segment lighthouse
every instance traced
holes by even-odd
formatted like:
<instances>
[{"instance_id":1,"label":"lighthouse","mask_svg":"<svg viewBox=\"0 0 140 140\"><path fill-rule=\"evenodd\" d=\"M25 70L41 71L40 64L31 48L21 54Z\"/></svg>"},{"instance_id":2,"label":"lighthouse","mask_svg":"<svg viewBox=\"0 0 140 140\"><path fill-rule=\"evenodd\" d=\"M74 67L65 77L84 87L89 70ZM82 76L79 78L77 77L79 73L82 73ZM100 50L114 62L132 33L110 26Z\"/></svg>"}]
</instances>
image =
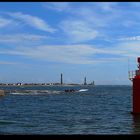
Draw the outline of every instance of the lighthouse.
<instances>
[{"instance_id":1,"label":"lighthouse","mask_svg":"<svg viewBox=\"0 0 140 140\"><path fill-rule=\"evenodd\" d=\"M84 85L87 85L86 78L85 76L84 81Z\"/></svg>"},{"instance_id":2,"label":"lighthouse","mask_svg":"<svg viewBox=\"0 0 140 140\"><path fill-rule=\"evenodd\" d=\"M60 80L62 86L63 83L63 76L61 72L61 79Z\"/></svg>"},{"instance_id":3,"label":"lighthouse","mask_svg":"<svg viewBox=\"0 0 140 140\"><path fill-rule=\"evenodd\" d=\"M133 101L132 106L133 104L133 109L132 114L140 114L140 57L137 58L138 66L137 64L138 68L139 69L135 70L135 73L131 72L132 79L131 77L130 79L130 71L129 74L129 78L133 83L133 92L132 97L133 95L132 99Z\"/></svg>"}]
</instances>

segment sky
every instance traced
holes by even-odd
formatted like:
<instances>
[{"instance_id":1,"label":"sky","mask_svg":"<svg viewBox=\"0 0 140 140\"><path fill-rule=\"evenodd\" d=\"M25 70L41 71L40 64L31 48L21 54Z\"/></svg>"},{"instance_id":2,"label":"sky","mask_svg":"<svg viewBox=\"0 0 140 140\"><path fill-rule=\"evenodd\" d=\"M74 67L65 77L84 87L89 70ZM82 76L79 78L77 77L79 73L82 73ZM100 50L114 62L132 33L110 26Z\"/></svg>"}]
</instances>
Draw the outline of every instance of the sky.
<instances>
[{"instance_id":1,"label":"sky","mask_svg":"<svg viewBox=\"0 0 140 140\"><path fill-rule=\"evenodd\" d=\"M82 84L84 81L85 76L88 84L94 81L96 85L128 85L133 84L128 79L128 70L135 71L137 68L137 59L140 55L140 4L139 2L0 2L0 83L15 83L19 82L24 83L41 83L60 82L60 74L63 73L63 77L64 83L78 83Z\"/></svg>"}]
</instances>

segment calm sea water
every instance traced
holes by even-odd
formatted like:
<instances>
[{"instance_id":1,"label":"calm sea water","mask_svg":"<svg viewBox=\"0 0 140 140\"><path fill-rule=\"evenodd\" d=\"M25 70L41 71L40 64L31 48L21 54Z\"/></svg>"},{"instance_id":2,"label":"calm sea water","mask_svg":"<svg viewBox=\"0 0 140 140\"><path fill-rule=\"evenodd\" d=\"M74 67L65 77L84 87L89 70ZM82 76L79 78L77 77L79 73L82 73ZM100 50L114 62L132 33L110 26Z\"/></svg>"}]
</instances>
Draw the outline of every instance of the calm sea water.
<instances>
[{"instance_id":1,"label":"calm sea water","mask_svg":"<svg viewBox=\"0 0 140 140\"><path fill-rule=\"evenodd\" d=\"M0 89L9 89L32 90L30 89L39 90L48 90L48 93L15 93L7 93L5 97L0 97L0 134L25 134L23 135L36 134L44 135L53 134L115 134L140 134L140 116L135 116L131 115L132 107L132 86L94 86L96 87L88 86L75 86L71 87L61 86L37 86L33 87L0 87ZM75 90L84 89L88 89L88 91L69 93L64 92L65 89L72 89L77 89Z\"/></svg>"}]
</instances>

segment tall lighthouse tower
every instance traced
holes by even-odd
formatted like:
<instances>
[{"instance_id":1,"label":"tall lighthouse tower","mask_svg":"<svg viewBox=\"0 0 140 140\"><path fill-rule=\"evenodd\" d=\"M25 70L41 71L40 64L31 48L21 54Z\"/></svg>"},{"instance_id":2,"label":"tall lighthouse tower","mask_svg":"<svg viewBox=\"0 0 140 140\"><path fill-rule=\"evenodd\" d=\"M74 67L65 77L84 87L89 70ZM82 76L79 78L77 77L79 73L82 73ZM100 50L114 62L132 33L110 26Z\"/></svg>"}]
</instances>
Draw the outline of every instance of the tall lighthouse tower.
<instances>
[{"instance_id":1,"label":"tall lighthouse tower","mask_svg":"<svg viewBox=\"0 0 140 140\"><path fill-rule=\"evenodd\" d=\"M140 114L140 57L137 58L138 66L138 70L136 70L134 74L132 71L132 78L130 78L130 71L129 74L129 79L132 80L133 84L133 98L132 96L133 102L133 109L132 114Z\"/></svg>"},{"instance_id":2,"label":"tall lighthouse tower","mask_svg":"<svg viewBox=\"0 0 140 140\"><path fill-rule=\"evenodd\" d=\"M61 72L61 86L63 83L63 76Z\"/></svg>"}]
</instances>

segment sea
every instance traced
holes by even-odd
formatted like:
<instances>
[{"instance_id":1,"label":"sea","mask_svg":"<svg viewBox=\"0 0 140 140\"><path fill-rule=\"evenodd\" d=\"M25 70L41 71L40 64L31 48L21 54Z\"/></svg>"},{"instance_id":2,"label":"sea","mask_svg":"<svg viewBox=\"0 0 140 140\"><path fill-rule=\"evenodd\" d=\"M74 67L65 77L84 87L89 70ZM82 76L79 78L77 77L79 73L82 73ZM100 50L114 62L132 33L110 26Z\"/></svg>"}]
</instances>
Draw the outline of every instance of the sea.
<instances>
[{"instance_id":1,"label":"sea","mask_svg":"<svg viewBox=\"0 0 140 140\"><path fill-rule=\"evenodd\" d=\"M100 135L105 134L109 135L124 134L140 134L140 116L135 116L131 114L132 108L132 85L98 85L92 86L85 85L81 86L1 86L0 89L5 90L35 90L39 91L46 90L46 93L40 92L24 93L12 92L6 93L6 95L0 98L0 135L49 135L60 135L83 134L88 135L86 134ZM63 92L68 89L73 89L77 92Z\"/></svg>"}]
</instances>

